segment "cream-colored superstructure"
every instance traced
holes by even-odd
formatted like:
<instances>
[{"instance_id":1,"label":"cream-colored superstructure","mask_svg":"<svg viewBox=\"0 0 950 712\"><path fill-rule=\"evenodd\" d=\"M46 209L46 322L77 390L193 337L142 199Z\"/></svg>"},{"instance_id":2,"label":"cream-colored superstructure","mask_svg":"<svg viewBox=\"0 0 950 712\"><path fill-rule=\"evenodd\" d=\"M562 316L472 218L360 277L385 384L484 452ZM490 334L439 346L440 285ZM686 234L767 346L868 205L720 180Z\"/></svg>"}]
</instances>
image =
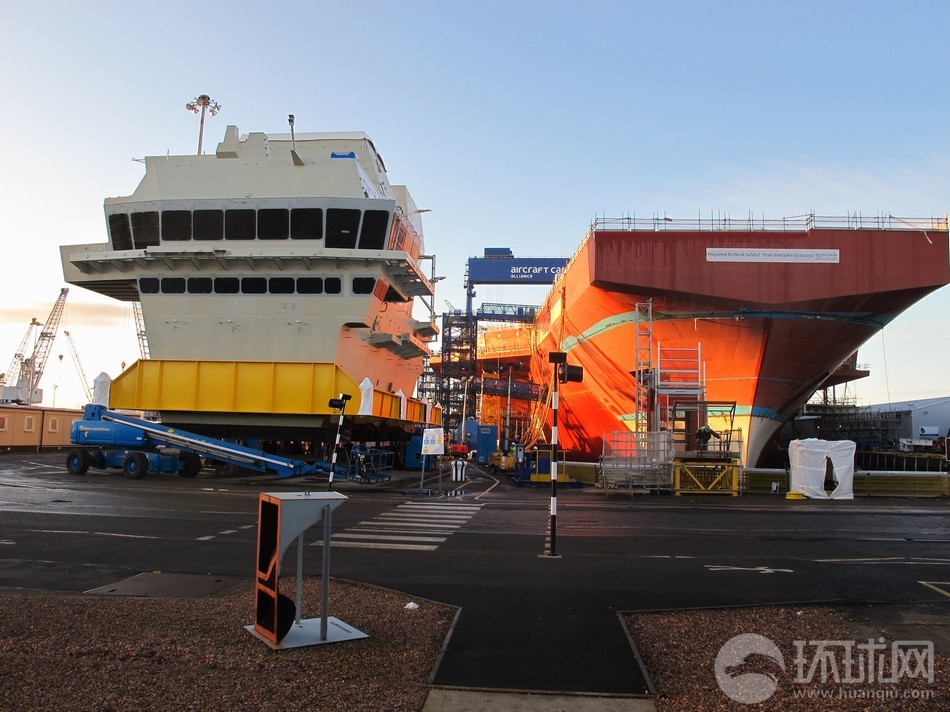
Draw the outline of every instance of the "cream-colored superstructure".
<instances>
[{"instance_id":1,"label":"cream-colored superstructure","mask_svg":"<svg viewBox=\"0 0 950 712\"><path fill-rule=\"evenodd\" d=\"M162 361L297 364L334 364L351 382L370 385L384 394L412 395L435 327L431 319L419 321L412 316L415 299L433 300L433 285L423 270L422 228L418 210L405 186L390 186L384 164L370 139L363 133L240 136L236 127L229 126L214 155L146 157L146 173L133 195L104 200L110 240L104 244L69 245L60 247L65 281L124 301L141 301L151 359ZM172 387L200 392L199 384L181 383ZM268 415L287 414L276 401ZM117 407L146 407L142 404L112 403ZM312 414L327 410L317 403Z\"/></svg>"}]
</instances>

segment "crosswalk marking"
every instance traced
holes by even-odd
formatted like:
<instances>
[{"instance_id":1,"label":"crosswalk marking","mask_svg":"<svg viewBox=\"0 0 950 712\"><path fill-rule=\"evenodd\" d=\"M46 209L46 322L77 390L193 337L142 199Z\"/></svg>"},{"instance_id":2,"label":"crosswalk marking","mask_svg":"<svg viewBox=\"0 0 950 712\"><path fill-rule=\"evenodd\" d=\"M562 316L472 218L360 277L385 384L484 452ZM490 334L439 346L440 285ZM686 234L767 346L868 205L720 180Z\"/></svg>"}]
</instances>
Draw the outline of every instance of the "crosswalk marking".
<instances>
[{"instance_id":1,"label":"crosswalk marking","mask_svg":"<svg viewBox=\"0 0 950 712\"><path fill-rule=\"evenodd\" d=\"M459 529L480 510L482 505L475 505L455 503L426 503L406 502L390 511L384 512L369 520L365 520L341 532L332 534L331 540L334 547L392 549L412 551L434 551L455 531ZM323 541L317 541L313 545L322 545Z\"/></svg>"},{"instance_id":2,"label":"crosswalk marking","mask_svg":"<svg viewBox=\"0 0 950 712\"><path fill-rule=\"evenodd\" d=\"M407 541L433 543L443 543L447 537L406 536L388 533L386 538L392 541ZM350 533L349 531L340 533L335 535L334 539L363 539L374 540L378 538L378 533L367 534L359 533Z\"/></svg>"}]
</instances>

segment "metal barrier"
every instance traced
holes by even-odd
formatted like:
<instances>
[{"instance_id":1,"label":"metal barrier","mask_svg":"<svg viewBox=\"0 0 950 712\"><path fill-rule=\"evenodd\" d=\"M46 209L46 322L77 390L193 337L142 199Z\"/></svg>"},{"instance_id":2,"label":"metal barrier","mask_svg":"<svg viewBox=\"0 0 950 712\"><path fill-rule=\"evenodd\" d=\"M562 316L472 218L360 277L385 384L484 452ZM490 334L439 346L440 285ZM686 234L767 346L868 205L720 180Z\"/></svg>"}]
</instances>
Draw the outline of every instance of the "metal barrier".
<instances>
[{"instance_id":1,"label":"metal barrier","mask_svg":"<svg viewBox=\"0 0 950 712\"><path fill-rule=\"evenodd\" d=\"M677 459L673 463L673 485L674 495L679 496L683 494L728 494L737 497L740 493L740 463L738 459L709 458L705 459Z\"/></svg>"},{"instance_id":2,"label":"metal barrier","mask_svg":"<svg viewBox=\"0 0 950 712\"><path fill-rule=\"evenodd\" d=\"M672 473L673 441L670 431L652 432L614 431L605 435L598 480L599 485L606 490L614 489L633 490L670 490L673 485Z\"/></svg>"},{"instance_id":3,"label":"metal barrier","mask_svg":"<svg viewBox=\"0 0 950 712\"><path fill-rule=\"evenodd\" d=\"M855 496L906 497L941 497L950 496L950 474L900 471L856 471L854 476L853 491ZM768 493L772 491L772 482L779 483L778 493L783 494L789 492L789 475L787 471L772 469L745 469L741 476L741 491L751 493Z\"/></svg>"}]
</instances>

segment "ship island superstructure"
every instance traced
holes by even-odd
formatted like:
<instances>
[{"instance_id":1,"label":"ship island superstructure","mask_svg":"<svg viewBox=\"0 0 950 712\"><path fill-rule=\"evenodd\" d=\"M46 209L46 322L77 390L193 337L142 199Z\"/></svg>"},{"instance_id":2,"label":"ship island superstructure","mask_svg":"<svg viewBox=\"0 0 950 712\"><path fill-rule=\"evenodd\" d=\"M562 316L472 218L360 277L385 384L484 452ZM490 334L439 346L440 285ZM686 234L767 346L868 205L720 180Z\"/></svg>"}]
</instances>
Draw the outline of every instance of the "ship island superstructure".
<instances>
[{"instance_id":1,"label":"ship island superstructure","mask_svg":"<svg viewBox=\"0 0 950 712\"><path fill-rule=\"evenodd\" d=\"M104 200L108 242L60 247L65 281L122 301L140 302L151 356L127 369L112 384L111 407L159 411L166 422L203 426L221 435L280 433L300 437L302 428L325 427L333 413L327 401L344 392L354 397L350 413L366 422L396 425L438 423L441 418L432 406L412 397L430 340L438 333L432 315L433 279L426 272L420 212L405 185L390 185L385 166L371 139L363 133L240 134L236 126L228 126L213 155L146 157L144 178L132 195ZM420 299L427 307L417 319L413 308Z\"/></svg>"}]
</instances>

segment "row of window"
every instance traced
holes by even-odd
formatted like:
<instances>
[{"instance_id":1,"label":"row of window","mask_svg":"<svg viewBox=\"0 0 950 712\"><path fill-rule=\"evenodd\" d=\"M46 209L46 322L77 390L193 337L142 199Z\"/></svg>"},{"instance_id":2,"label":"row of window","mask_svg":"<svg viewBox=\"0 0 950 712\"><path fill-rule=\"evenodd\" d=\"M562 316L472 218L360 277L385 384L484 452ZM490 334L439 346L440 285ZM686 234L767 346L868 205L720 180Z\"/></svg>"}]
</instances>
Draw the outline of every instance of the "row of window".
<instances>
[{"instance_id":1,"label":"row of window","mask_svg":"<svg viewBox=\"0 0 950 712\"><path fill-rule=\"evenodd\" d=\"M35 420L34 416L24 416L22 428L23 432L33 432L35 429ZM46 421L49 433L55 433L59 431L59 419L53 415L45 419ZM6 432L8 428L8 420L7 416L0 415L0 432Z\"/></svg>"},{"instance_id":2,"label":"row of window","mask_svg":"<svg viewBox=\"0 0 950 712\"><path fill-rule=\"evenodd\" d=\"M341 277L289 277L285 276L271 277L233 277L229 276L211 277L139 277L139 289L141 294L273 294L288 295L297 294L304 295L343 294L343 283ZM368 295L374 292L377 280L373 277L364 277L356 276L351 279L350 287L352 295Z\"/></svg>"},{"instance_id":3,"label":"row of window","mask_svg":"<svg viewBox=\"0 0 950 712\"><path fill-rule=\"evenodd\" d=\"M240 240L283 240L290 239L325 240L325 247L332 248L382 250L386 248L390 215L389 211L339 208L263 208L257 209L232 209L167 210L112 214L107 217L113 250L140 249L158 245L162 242Z\"/></svg>"}]
</instances>

